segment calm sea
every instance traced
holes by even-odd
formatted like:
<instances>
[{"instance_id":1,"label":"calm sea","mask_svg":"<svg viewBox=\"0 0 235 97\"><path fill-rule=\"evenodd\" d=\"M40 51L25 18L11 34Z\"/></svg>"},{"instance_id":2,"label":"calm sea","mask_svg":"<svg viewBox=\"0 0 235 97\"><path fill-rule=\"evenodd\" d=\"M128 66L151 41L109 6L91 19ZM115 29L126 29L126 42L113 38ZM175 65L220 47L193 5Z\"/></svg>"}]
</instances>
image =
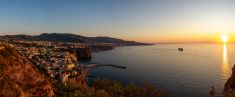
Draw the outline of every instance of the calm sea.
<instances>
[{"instance_id":1,"label":"calm sea","mask_svg":"<svg viewBox=\"0 0 235 97\"><path fill-rule=\"evenodd\" d=\"M103 64L113 64L127 67L127 69L120 69L109 67L103 67L93 70L90 75L93 76L90 80L91 81L98 76L105 77L109 78L113 80L118 80L124 83L134 83L141 84L146 82L150 82L158 87L162 87L167 90L171 96L176 97L193 97L208 96L209 92L211 86L215 86L218 95L221 95L224 85L226 81L230 76L232 67L235 62L235 44L171 44L157 44L159 45L145 46L129 46L117 47L113 50L93 53L93 57L92 62ZM184 48L183 52L178 51L178 47Z\"/></svg>"}]
</instances>

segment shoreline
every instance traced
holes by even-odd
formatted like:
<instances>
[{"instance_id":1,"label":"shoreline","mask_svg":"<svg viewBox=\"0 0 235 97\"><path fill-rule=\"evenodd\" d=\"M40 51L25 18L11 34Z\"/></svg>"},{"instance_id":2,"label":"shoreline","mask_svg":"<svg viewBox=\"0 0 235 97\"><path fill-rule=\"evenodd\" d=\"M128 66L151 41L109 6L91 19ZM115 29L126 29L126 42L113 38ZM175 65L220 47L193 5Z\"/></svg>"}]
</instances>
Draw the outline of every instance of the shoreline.
<instances>
[{"instance_id":1,"label":"shoreline","mask_svg":"<svg viewBox=\"0 0 235 97\"><path fill-rule=\"evenodd\" d=\"M81 77L78 78L81 78L80 82L81 80L83 84L85 82L88 86L88 80L87 79L90 73L94 70L100 67L111 67L121 69L125 69L128 67L122 66L111 64L102 64L104 65L100 64L91 64L87 65L81 65L82 69L81 73Z\"/></svg>"}]
</instances>

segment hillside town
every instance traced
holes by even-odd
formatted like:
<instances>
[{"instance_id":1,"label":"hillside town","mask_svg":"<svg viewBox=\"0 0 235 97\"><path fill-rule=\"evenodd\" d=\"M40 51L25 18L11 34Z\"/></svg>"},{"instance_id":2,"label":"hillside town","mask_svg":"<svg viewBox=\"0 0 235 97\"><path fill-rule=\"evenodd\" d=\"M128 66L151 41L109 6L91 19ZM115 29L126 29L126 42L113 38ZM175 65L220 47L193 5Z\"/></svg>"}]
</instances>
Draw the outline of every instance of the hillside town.
<instances>
[{"instance_id":1,"label":"hillside town","mask_svg":"<svg viewBox=\"0 0 235 97\"><path fill-rule=\"evenodd\" d=\"M12 41L6 40L1 40L0 43L2 45L9 45L13 47L18 50L18 51L21 55L26 57L34 64L40 69L46 71L46 72L50 77L64 82L69 78L78 77L78 76L81 72L81 67L78 63L78 57L76 49L87 49L87 46L83 44L75 43L64 43L60 42L40 41L36 41L16 40L10 40Z\"/></svg>"}]
</instances>

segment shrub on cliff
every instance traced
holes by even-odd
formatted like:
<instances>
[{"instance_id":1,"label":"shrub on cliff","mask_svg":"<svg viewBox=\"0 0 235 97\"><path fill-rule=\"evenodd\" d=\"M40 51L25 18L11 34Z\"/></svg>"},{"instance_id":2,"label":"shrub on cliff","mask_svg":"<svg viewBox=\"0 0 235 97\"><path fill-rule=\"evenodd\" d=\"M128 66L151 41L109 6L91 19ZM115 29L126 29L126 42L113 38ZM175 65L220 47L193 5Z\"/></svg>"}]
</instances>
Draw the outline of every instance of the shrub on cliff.
<instances>
[{"instance_id":1,"label":"shrub on cliff","mask_svg":"<svg viewBox=\"0 0 235 97\"><path fill-rule=\"evenodd\" d=\"M15 86L17 85L12 81L12 80L8 78L3 75L0 75L0 97L9 97L7 96L14 97L19 97L21 93L20 92Z\"/></svg>"},{"instance_id":2,"label":"shrub on cliff","mask_svg":"<svg viewBox=\"0 0 235 97\"><path fill-rule=\"evenodd\" d=\"M58 85L57 91L57 95L61 97L169 97L169 96L165 91L161 89L157 89L157 88L150 84L148 84L141 86L134 84L123 85L121 82L117 81L113 81L106 79L97 78L94 82L94 86L92 87L79 87L82 85L77 84L72 81L69 81L66 86L62 84Z\"/></svg>"},{"instance_id":3,"label":"shrub on cliff","mask_svg":"<svg viewBox=\"0 0 235 97\"><path fill-rule=\"evenodd\" d=\"M17 54L16 50L13 48L9 46L5 46L3 50L0 50L0 55L4 57L16 56Z\"/></svg>"},{"instance_id":4,"label":"shrub on cliff","mask_svg":"<svg viewBox=\"0 0 235 97\"><path fill-rule=\"evenodd\" d=\"M159 89L154 86L151 84L146 84L142 86L141 86L134 84L129 84L125 86L119 82L117 81L113 81L106 79L97 78L94 82L94 85L95 89L100 89L98 90L102 89L106 91L110 94L111 97L169 97L168 93L166 93L163 89Z\"/></svg>"},{"instance_id":5,"label":"shrub on cliff","mask_svg":"<svg viewBox=\"0 0 235 97\"><path fill-rule=\"evenodd\" d=\"M102 90L97 90L95 94L96 97L110 97L109 93L107 91L100 89Z\"/></svg>"}]
</instances>

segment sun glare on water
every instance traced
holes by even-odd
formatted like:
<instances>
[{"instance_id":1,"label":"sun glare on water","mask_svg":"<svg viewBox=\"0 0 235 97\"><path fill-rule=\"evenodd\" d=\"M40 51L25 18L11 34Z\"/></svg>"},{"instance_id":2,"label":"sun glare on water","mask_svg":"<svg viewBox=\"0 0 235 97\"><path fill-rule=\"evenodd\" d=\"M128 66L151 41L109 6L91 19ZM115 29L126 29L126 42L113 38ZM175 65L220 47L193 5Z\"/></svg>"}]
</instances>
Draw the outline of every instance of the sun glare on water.
<instances>
[{"instance_id":1,"label":"sun glare on water","mask_svg":"<svg viewBox=\"0 0 235 97\"><path fill-rule=\"evenodd\" d=\"M229 38L228 35L225 34L221 36L221 39L223 43L227 43Z\"/></svg>"}]
</instances>

